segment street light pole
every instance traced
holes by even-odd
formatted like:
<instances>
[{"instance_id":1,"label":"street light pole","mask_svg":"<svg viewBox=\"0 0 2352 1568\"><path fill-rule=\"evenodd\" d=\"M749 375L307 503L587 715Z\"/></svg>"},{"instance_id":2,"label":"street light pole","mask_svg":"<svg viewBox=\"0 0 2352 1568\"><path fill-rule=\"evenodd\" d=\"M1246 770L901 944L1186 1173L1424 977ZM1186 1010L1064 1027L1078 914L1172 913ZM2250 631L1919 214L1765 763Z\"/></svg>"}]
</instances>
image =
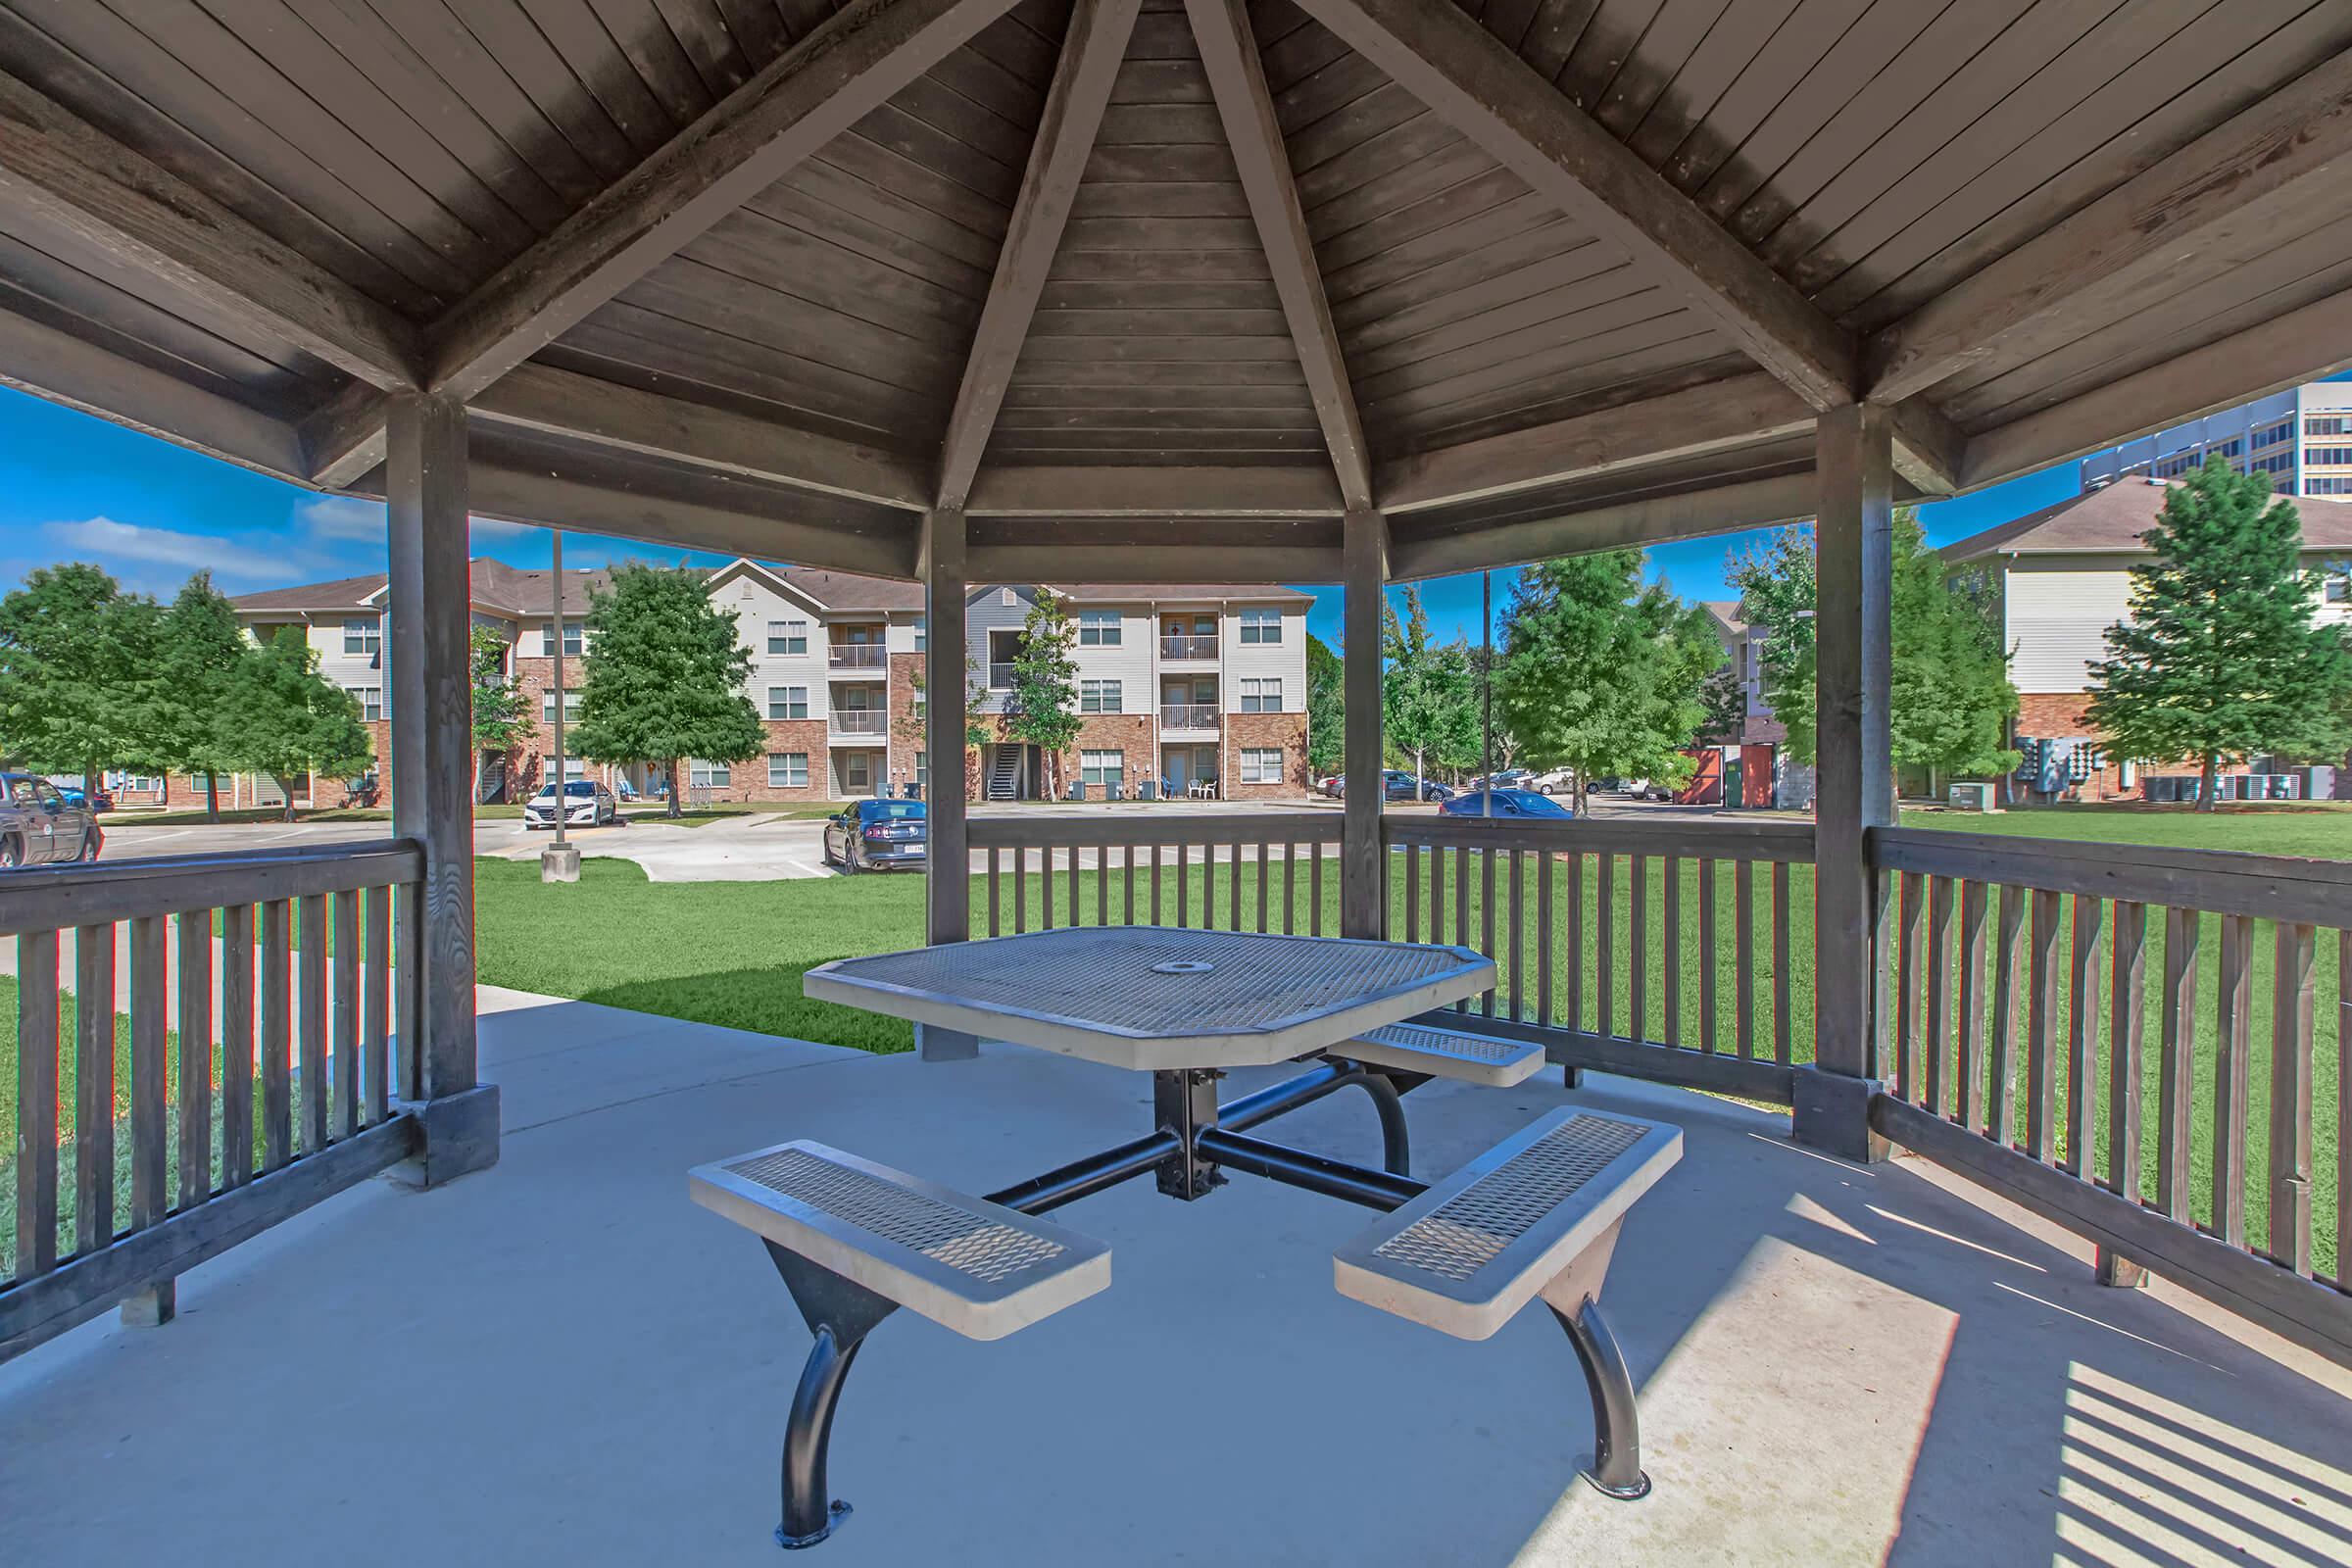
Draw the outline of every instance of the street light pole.
<instances>
[{"instance_id":1,"label":"street light pole","mask_svg":"<svg viewBox=\"0 0 2352 1568\"><path fill-rule=\"evenodd\" d=\"M1482 631L1483 653L1482 683L1482 816L1493 816L1493 685L1494 676L1492 612L1492 570L1482 571Z\"/></svg>"},{"instance_id":2,"label":"street light pole","mask_svg":"<svg viewBox=\"0 0 2352 1568\"><path fill-rule=\"evenodd\" d=\"M542 854L542 882L577 882L580 858L577 848L567 842L566 821L569 808L564 763L564 660L565 639L562 533L553 529L551 652L552 730L552 768L554 776L554 840Z\"/></svg>"}]
</instances>

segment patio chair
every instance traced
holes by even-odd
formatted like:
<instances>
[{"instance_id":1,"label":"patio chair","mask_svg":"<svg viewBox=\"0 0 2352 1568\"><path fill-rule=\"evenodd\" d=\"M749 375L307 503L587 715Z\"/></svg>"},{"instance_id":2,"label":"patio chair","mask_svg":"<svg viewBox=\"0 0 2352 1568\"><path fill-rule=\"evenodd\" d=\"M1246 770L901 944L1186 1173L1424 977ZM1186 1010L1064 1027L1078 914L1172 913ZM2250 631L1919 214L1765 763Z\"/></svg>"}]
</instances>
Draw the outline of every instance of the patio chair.
<instances>
[{"instance_id":1,"label":"patio chair","mask_svg":"<svg viewBox=\"0 0 2352 1568\"><path fill-rule=\"evenodd\" d=\"M815 1339L792 1402L782 1456L782 1518L775 1539L789 1550L824 1541L852 1509L828 1494L827 1456L833 1415L843 1384L865 1335L902 1305L975 1341L1001 1339L1108 1287L1109 1249L1074 1232L812 1141L799 1140L695 1168L689 1175L694 1200L758 1234Z\"/></svg>"},{"instance_id":2,"label":"patio chair","mask_svg":"<svg viewBox=\"0 0 2352 1568\"><path fill-rule=\"evenodd\" d=\"M1591 1482L1607 1495L1630 1500L1647 1494L1651 1484L1641 1468L1636 1393L1623 1356L1596 1300L1627 1210L1681 1157L1681 1130L1669 1125L1570 1107L1542 1117L1376 1223L1334 1254L1336 1288L1345 1296L1463 1339L1487 1340L1530 1300L1541 1295L1570 1339L1591 1392L1596 1442Z\"/></svg>"}]
</instances>

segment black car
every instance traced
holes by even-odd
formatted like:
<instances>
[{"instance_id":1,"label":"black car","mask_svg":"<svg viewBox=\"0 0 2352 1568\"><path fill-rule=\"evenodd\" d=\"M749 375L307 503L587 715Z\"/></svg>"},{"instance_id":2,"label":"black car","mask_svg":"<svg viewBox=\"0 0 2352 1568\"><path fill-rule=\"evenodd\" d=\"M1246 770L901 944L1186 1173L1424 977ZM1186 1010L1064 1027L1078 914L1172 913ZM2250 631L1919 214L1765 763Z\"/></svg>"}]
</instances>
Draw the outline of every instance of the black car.
<instances>
[{"instance_id":1,"label":"black car","mask_svg":"<svg viewBox=\"0 0 2352 1568\"><path fill-rule=\"evenodd\" d=\"M926 862L927 825L925 805L918 800L860 800L825 821L822 850L826 863L840 866L846 871L899 867L922 868Z\"/></svg>"},{"instance_id":2,"label":"black car","mask_svg":"<svg viewBox=\"0 0 2352 1568\"><path fill-rule=\"evenodd\" d=\"M1451 799L1455 792L1446 785L1419 778L1406 771L1391 769L1384 771L1385 799L1392 802L1406 801L1442 802Z\"/></svg>"}]
</instances>

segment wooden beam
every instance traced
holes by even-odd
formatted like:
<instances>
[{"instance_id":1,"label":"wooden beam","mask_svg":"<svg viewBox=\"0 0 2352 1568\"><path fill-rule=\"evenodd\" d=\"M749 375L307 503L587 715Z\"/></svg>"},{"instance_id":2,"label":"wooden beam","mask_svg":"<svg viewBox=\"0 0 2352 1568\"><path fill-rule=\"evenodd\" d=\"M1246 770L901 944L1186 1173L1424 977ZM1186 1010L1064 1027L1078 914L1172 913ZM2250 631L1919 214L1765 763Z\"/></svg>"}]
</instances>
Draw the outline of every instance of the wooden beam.
<instances>
[{"instance_id":1,"label":"wooden beam","mask_svg":"<svg viewBox=\"0 0 2352 1568\"><path fill-rule=\"evenodd\" d=\"M0 74L0 212L65 231L130 270L149 273L204 307L382 389L414 386L420 359L419 335L413 324L180 178L88 123L15 76Z\"/></svg>"},{"instance_id":2,"label":"wooden beam","mask_svg":"<svg viewBox=\"0 0 2352 1568\"><path fill-rule=\"evenodd\" d=\"M469 407L475 420L572 437L613 449L690 464L740 476L778 482L920 512L929 486L917 465L893 453L738 414L535 364L521 366L482 392Z\"/></svg>"},{"instance_id":3,"label":"wooden beam","mask_svg":"<svg viewBox=\"0 0 2352 1568\"><path fill-rule=\"evenodd\" d=\"M1346 506L1360 511L1372 507L1371 465L1360 417L1259 52L1243 0L1185 0L1186 10L1221 122L1299 360Z\"/></svg>"},{"instance_id":4,"label":"wooden beam","mask_svg":"<svg viewBox=\"0 0 2352 1568\"><path fill-rule=\"evenodd\" d=\"M1732 532L1811 516L1817 504L1818 486L1810 471L1749 479L1691 491L1644 497L1544 517L1437 534L1398 537L1394 545L1393 580L1405 581L1518 565L1542 559Z\"/></svg>"},{"instance_id":5,"label":"wooden beam","mask_svg":"<svg viewBox=\"0 0 2352 1568\"><path fill-rule=\"evenodd\" d=\"M968 510L973 515L1125 515L1146 517L1234 515L1338 516L1345 511L1332 471L1324 466L1104 466L1037 465L994 466L976 475Z\"/></svg>"},{"instance_id":6,"label":"wooden beam","mask_svg":"<svg viewBox=\"0 0 2352 1568\"><path fill-rule=\"evenodd\" d=\"M10 312L0 312L0 382L243 466L300 482L307 471L295 427L218 394L195 386L168 372L113 353L57 326Z\"/></svg>"},{"instance_id":7,"label":"wooden beam","mask_svg":"<svg viewBox=\"0 0 2352 1568\"><path fill-rule=\"evenodd\" d=\"M920 555L925 594L926 637L924 661L928 841L925 870L925 944L957 943L970 937L970 880L966 802L966 759L968 677L966 517L956 511L934 511L923 517ZM917 1049L924 1060L971 1059L979 1054L977 1039L965 1032L918 1024Z\"/></svg>"},{"instance_id":8,"label":"wooden beam","mask_svg":"<svg viewBox=\"0 0 2352 1568\"><path fill-rule=\"evenodd\" d=\"M1455 5L1414 0L1298 0L1302 8L1457 129L1601 238L1659 268L1748 355L1819 411L1854 401L1858 355L1855 340L1477 22Z\"/></svg>"},{"instance_id":9,"label":"wooden beam","mask_svg":"<svg viewBox=\"0 0 2352 1568\"><path fill-rule=\"evenodd\" d=\"M993 277L943 439L936 500L941 509L960 510L966 502L1060 241L1138 14L1140 0L1076 0Z\"/></svg>"},{"instance_id":10,"label":"wooden beam","mask_svg":"<svg viewBox=\"0 0 2352 1568\"><path fill-rule=\"evenodd\" d=\"M1329 582L1341 579L1343 531L1337 518L1175 517L1149 520L1126 518L991 519L974 523L970 533L968 577L975 582L1077 581L1149 584L1174 581L1256 586L1284 582Z\"/></svg>"},{"instance_id":11,"label":"wooden beam","mask_svg":"<svg viewBox=\"0 0 2352 1568\"><path fill-rule=\"evenodd\" d=\"M2324 217L2352 210L2352 53L2329 60L1945 291L1869 340L1866 353L1870 397L1885 402L1910 397L1971 367L2023 365L2081 336L2085 327L2125 319L2180 288L2201 259L2247 244L2262 247L2290 214L2302 232Z\"/></svg>"},{"instance_id":12,"label":"wooden beam","mask_svg":"<svg viewBox=\"0 0 2352 1568\"><path fill-rule=\"evenodd\" d=\"M2075 397L1968 438L1960 477L1963 489L1977 489L2352 367L2352 290L2345 290Z\"/></svg>"},{"instance_id":13,"label":"wooden beam","mask_svg":"<svg viewBox=\"0 0 2352 1568\"><path fill-rule=\"evenodd\" d=\"M1491 497L1810 430L1814 412L1773 376L1754 372L1542 425L1430 451L1382 465L1377 485L1383 511L1392 515L1419 509Z\"/></svg>"},{"instance_id":14,"label":"wooden beam","mask_svg":"<svg viewBox=\"0 0 2352 1568\"><path fill-rule=\"evenodd\" d=\"M310 483L328 489L343 489L385 462L385 399L374 388L355 381L302 419L299 426L304 471Z\"/></svg>"},{"instance_id":15,"label":"wooden beam","mask_svg":"<svg viewBox=\"0 0 2352 1568\"><path fill-rule=\"evenodd\" d=\"M1891 421L1894 474L1921 496L1949 495L1957 488L1965 450L1965 437L1941 411L1922 398L1913 398L1887 406Z\"/></svg>"},{"instance_id":16,"label":"wooden beam","mask_svg":"<svg viewBox=\"0 0 2352 1568\"><path fill-rule=\"evenodd\" d=\"M1013 0L852 0L849 4L508 266L437 322L430 335L427 370L430 389L468 400L908 85L1008 9Z\"/></svg>"},{"instance_id":17,"label":"wooden beam","mask_svg":"<svg viewBox=\"0 0 2352 1568\"><path fill-rule=\"evenodd\" d=\"M1390 541L1387 520L1376 511L1351 511L1346 515L1344 548L1343 662L1345 708L1344 771L1351 783L1345 796L1341 862L1341 936L1376 940L1387 937L1386 856L1381 828L1386 792L1378 785L1384 765L1382 738L1385 591L1390 575Z\"/></svg>"}]
</instances>

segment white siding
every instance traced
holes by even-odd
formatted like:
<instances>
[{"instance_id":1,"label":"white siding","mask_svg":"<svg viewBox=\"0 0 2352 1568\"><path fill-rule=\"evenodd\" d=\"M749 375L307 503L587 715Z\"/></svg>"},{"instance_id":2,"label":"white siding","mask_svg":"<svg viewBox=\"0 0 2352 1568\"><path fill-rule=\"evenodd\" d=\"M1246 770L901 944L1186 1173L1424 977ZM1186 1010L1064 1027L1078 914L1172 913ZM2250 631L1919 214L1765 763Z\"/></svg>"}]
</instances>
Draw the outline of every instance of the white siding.
<instances>
[{"instance_id":1,"label":"white siding","mask_svg":"<svg viewBox=\"0 0 2352 1568\"><path fill-rule=\"evenodd\" d=\"M760 578L747 573L722 585L714 595L715 604L737 615L738 641L751 654L752 671L749 694L763 718L767 711L766 688L771 685L793 685L808 687L809 717L821 717L825 711L826 656L824 618L804 601L779 592ZM767 625L770 620L805 620L808 652L800 655L772 655L767 652Z\"/></svg>"},{"instance_id":2,"label":"white siding","mask_svg":"<svg viewBox=\"0 0 2352 1568\"><path fill-rule=\"evenodd\" d=\"M388 712L389 687L389 641L386 637L380 645L386 657L372 658L363 654L345 654L342 613L317 618L308 630L308 641L318 655L319 670L324 679L349 692L371 686L379 690L379 711ZM371 619L381 612L363 612Z\"/></svg>"},{"instance_id":3,"label":"white siding","mask_svg":"<svg viewBox=\"0 0 2352 1568\"><path fill-rule=\"evenodd\" d=\"M1080 609L1098 611L1115 608L1119 612L1120 642L1115 646L1076 646L1073 650L1079 680L1114 679L1121 682L1121 711L1132 713L1150 712L1157 700L1152 686L1154 622L1148 605L1114 607L1096 605L1070 608L1073 620Z\"/></svg>"},{"instance_id":4,"label":"white siding","mask_svg":"<svg viewBox=\"0 0 2352 1568\"><path fill-rule=\"evenodd\" d=\"M1281 641L1274 645L1242 643L1240 632L1241 606L1229 606L1221 616L1221 638L1224 662L1222 695L1224 711L1240 712L1242 679L1275 677L1282 681L1282 711L1302 712L1306 710L1306 607L1301 604L1284 604L1282 610Z\"/></svg>"},{"instance_id":5,"label":"white siding","mask_svg":"<svg viewBox=\"0 0 2352 1568\"><path fill-rule=\"evenodd\" d=\"M967 612L967 661L972 674L985 683L987 676L989 631L1017 629L1023 624L1033 602L1029 589L1014 587L1010 592L1012 603L1006 604L1006 591L993 584L970 600ZM979 710L989 713L1003 710L1002 695L992 694L981 701Z\"/></svg>"},{"instance_id":6,"label":"white siding","mask_svg":"<svg viewBox=\"0 0 2352 1568\"><path fill-rule=\"evenodd\" d=\"M2070 569L2018 563L2010 568L2006 585L2006 640L2012 650L2011 680L2021 693L2071 693L2088 689L2088 664L2106 657L2104 631L2128 614L2130 578L2121 568Z\"/></svg>"},{"instance_id":7,"label":"white siding","mask_svg":"<svg viewBox=\"0 0 2352 1568\"><path fill-rule=\"evenodd\" d=\"M919 612L898 612L891 613L885 639L888 653L892 655L912 654L923 651L916 639L917 623L924 618Z\"/></svg>"}]
</instances>

